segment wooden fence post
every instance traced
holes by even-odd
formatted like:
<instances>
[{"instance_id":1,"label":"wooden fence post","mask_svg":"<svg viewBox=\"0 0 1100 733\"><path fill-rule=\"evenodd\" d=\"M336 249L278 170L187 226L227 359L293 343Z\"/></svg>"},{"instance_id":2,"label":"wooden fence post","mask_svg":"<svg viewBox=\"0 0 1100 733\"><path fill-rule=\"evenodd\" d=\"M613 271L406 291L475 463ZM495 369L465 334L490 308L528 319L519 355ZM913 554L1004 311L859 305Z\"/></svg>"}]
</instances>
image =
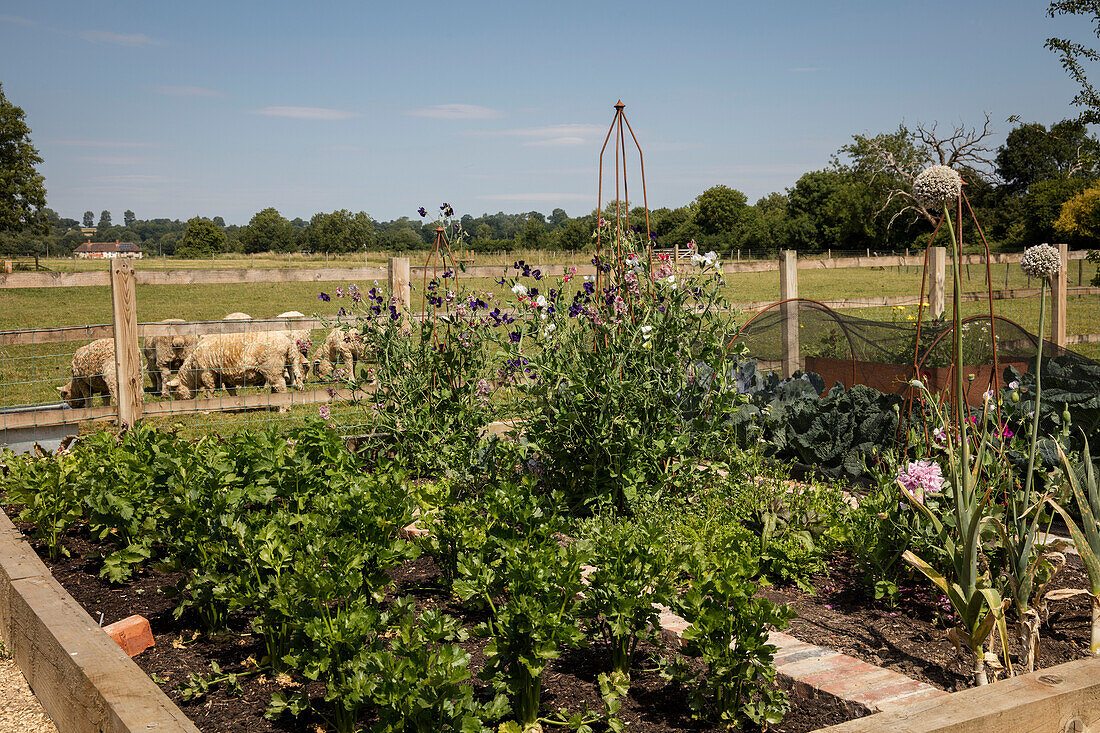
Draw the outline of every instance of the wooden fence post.
<instances>
[{"instance_id":1,"label":"wooden fence post","mask_svg":"<svg viewBox=\"0 0 1100 733\"><path fill-rule=\"evenodd\" d=\"M396 298L396 305L401 316L401 321L403 324L406 311L411 311L410 268L408 258L390 257L388 269L390 293L392 298Z\"/></svg>"},{"instance_id":2,"label":"wooden fence post","mask_svg":"<svg viewBox=\"0 0 1100 733\"><path fill-rule=\"evenodd\" d=\"M117 382L117 422L119 426L133 426L142 415L144 378L138 339L138 327L136 305L135 273L132 262L125 260L112 260L110 274L113 313L114 350Z\"/></svg>"},{"instance_id":3,"label":"wooden fence post","mask_svg":"<svg viewBox=\"0 0 1100 733\"><path fill-rule=\"evenodd\" d=\"M782 339L782 357L784 377L789 377L800 369L798 302L789 302L782 305L783 322ZM780 266L780 301L798 298L797 267L797 251L784 249L781 253Z\"/></svg>"},{"instance_id":4,"label":"wooden fence post","mask_svg":"<svg viewBox=\"0 0 1100 733\"><path fill-rule=\"evenodd\" d=\"M1068 245L1064 243L1056 245L1060 257L1061 267L1058 273L1052 278L1051 321L1051 339L1057 346L1064 347L1066 343L1066 324L1067 294L1069 277L1068 262Z\"/></svg>"},{"instance_id":5,"label":"wooden fence post","mask_svg":"<svg viewBox=\"0 0 1100 733\"><path fill-rule=\"evenodd\" d=\"M931 285L929 293L929 307L932 318L937 318L943 314L945 309L946 257L946 247L933 247L930 252L931 268Z\"/></svg>"}]
</instances>

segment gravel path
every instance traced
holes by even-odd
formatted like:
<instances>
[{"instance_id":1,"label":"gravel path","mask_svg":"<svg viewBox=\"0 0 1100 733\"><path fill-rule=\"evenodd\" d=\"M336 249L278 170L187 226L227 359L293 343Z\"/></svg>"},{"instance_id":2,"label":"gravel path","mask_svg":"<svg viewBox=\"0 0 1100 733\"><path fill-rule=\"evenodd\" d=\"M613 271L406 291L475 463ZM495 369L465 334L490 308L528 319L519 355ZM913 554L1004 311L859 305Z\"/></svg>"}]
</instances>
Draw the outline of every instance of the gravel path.
<instances>
[{"instance_id":1,"label":"gravel path","mask_svg":"<svg viewBox=\"0 0 1100 733\"><path fill-rule=\"evenodd\" d=\"M17 731L29 733L56 733L57 729L32 692L20 670L11 657L0 649L0 731Z\"/></svg>"}]
</instances>

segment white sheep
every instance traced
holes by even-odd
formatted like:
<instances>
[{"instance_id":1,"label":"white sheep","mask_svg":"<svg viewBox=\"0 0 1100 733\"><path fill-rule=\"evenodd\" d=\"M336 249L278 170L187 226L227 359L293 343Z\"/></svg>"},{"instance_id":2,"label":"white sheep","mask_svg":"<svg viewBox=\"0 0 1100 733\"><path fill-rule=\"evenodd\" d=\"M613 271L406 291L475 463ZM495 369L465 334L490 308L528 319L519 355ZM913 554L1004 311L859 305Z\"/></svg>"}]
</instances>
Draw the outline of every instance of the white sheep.
<instances>
[{"instance_id":1,"label":"white sheep","mask_svg":"<svg viewBox=\"0 0 1100 733\"><path fill-rule=\"evenodd\" d=\"M190 399L201 390L208 397L217 387L223 387L234 396L238 387L257 386L269 386L277 393L286 392L289 372L291 386L300 387L303 380L302 356L296 345L285 334L274 332L261 332L245 334L214 334L203 336L182 366L176 378L168 384L174 396L181 399Z\"/></svg>"},{"instance_id":2,"label":"white sheep","mask_svg":"<svg viewBox=\"0 0 1100 733\"><path fill-rule=\"evenodd\" d=\"M366 358L366 346L360 334L354 329L336 327L330 331L325 341L317 350L314 355L313 368L319 379L325 379L330 375L337 364L344 364L349 371L349 375L354 375L358 360Z\"/></svg>"},{"instance_id":3,"label":"white sheep","mask_svg":"<svg viewBox=\"0 0 1100 733\"><path fill-rule=\"evenodd\" d=\"M199 338L193 334L179 335L181 334L151 336L145 339L142 349L152 384L152 391L166 398L170 397L168 385L174 371L178 371L187 357L197 344ZM182 324L186 322L178 319L161 320L161 324Z\"/></svg>"},{"instance_id":4,"label":"white sheep","mask_svg":"<svg viewBox=\"0 0 1100 733\"><path fill-rule=\"evenodd\" d=\"M115 361L114 338L102 338L81 347L75 352L71 362L71 379L66 385L57 388L62 399L73 408L92 407L92 399L98 394L103 394L103 404L110 405L112 397L117 399L117 377Z\"/></svg>"}]
</instances>

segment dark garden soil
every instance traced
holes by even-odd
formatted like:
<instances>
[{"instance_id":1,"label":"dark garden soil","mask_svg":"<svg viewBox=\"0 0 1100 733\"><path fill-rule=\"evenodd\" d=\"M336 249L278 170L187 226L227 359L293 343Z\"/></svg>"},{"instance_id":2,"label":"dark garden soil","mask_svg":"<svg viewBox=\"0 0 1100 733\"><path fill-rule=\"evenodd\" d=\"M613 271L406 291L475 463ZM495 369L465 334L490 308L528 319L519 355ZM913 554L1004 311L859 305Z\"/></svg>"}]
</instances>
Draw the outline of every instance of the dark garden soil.
<instances>
[{"instance_id":1,"label":"dark garden soil","mask_svg":"<svg viewBox=\"0 0 1100 733\"><path fill-rule=\"evenodd\" d=\"M839 553L830 559L828 570L812 578L815 593L809 595L794 588L765 588L761 594L772 600L790 604L798 614L787 633L803 641L821 645L950 691L971 687L970 661L956 650L946 636L951 618L950 606L940 594L929 592L930 585L920 577L914 579L911 586L900 588L900 600L895 608L872 601L851 558ZM1038 668L1046 668L1088 656L1090 619L1087 596L1080 596L1070 600L1051 603L1049 617L1042 627ZM1088 579L1077 555L1067 555L1067 563L1048 588L1089 588ZM1014 661L1018 658L1019 648L1010 619L1009 646Z\"/></svg>"},{"instance_id":2,"label":"dark garden soil","mask_svg":"<svg viewBox=\"0 0 1100 733\"><path fill-rule=\"evenodd\" d=\"M71 555L50 563L41 544L32 542L62 586L103 626L137 613L149 619L157 644L134 659L202 731L212 733L312 733L325 730L318 717L284 718L272 723L262 717L273 692L294 687L289 678L276 679L255 667L264 650L261 640L249 634L248 620L242 616L231 619L231 633L216 639L204 638L194 630L198 625L186 614L180 619L173 618L174 599L163 590L178 583L182 575L146 568L125 586L113 585L98 577L99 561L105 548L80 530L67 532L63 543ZM619 712L627 731L639 733L717 730L691 720L684 693L661 678L655 670L657 649L643 648L635 665L630 693ZM602 709L595 677L605 669L605 651L594 647L569 652L551 665L545 677L543 692L544 715L565 707L572 712ZM413 595L420 609L436 606L461 620L470 629L480 620L476 613L463 609L436 589L437 570L430 558L421 558L392 571L393 595ZM780 733L801 733L841 722L851 717L841 707L825 701L792 698L792 709L781 725L768 729ZM193 672L211 677L210 661L216 662L226 673L252 672L240 680L240 694L228 695L223 685L212 686L205 696L184 702L180 690ZM484 666L484 639L471 638L461 645L470 653L475 686L485 687L475 674ZM309 688L310 693L321 695L324 689ZM26 534L29 526L17 523Z\"/></svg>"}]
</instances>

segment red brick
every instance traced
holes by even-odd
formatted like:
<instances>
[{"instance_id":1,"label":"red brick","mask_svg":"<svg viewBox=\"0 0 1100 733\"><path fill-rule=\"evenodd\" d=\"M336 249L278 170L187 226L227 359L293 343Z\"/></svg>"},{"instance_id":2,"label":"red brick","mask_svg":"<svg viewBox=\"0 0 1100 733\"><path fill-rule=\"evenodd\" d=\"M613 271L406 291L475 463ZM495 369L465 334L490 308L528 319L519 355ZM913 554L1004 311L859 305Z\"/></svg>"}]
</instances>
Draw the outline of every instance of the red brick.
<instances>
[{"instance_id":1,"label":"red brick","mask_svg":"<svg viewBox=\"0 0 1100 733\"><path fill-rule=\"evenodd\" d=\"M134 615L104 627L103 629L131 658L155 645L148 620L140 615Z\"/></svg>"}]
</instances>

